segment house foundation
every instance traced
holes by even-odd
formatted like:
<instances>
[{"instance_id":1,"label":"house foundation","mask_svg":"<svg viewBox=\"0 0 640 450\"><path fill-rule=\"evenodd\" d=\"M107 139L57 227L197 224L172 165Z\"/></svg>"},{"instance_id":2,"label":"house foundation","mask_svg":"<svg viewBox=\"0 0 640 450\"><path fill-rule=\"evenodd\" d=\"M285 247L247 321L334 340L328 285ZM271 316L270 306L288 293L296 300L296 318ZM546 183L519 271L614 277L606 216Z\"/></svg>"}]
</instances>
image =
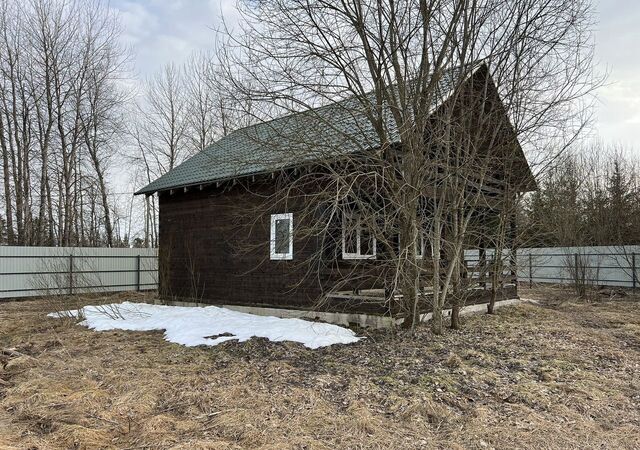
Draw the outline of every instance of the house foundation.
<instances>
[{"instance_id":1,"label":"house foundation","mask_svg":"<svg viewBox=\"0 0 640 450\"><path fill-rule=\"evenodd\" d=\"M222 304L221 307L240 312L263 316L270 316L282 318L292 318L314 320L346 326L356 325L365 328L390 328L401 324L404 319L394 319L389 316L359 313L336 312L273 308L257 306L227 305ZM214 306L210 304L178 300L164 300L158 299L154 303L174 306L199 307ZM486 312L486 303L468 304L461 308L460 315L476 314ZM511 306L523 302L519 297L495 301L495 309L507 306ZM428 322L432 317L432 313L425 313L420 315L421 322ZM442 311L444 317L450 317L452 309L446 309Z\"/></svg>"}]
</instances>

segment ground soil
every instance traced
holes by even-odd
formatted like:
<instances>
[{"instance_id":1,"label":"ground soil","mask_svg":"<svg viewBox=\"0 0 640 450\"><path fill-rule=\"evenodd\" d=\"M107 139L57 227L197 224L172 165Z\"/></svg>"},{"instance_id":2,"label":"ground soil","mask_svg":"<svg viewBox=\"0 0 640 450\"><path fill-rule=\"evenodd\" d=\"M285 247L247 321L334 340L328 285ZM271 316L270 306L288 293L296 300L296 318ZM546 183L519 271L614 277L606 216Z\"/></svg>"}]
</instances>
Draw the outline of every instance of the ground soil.
<instances>
[{"instance_id":1,"label":"ground soil","mask_svg":"<svg viewBox=\"0 0 640 450\"><path fill-rule=\"evenodd\" d=\"M0 448L83 448L266 449L403 448L640 448L640 299L614 292L596 293L589 301L575 299L569 291L547 289L522 292L523 297L539 301L502 309L495 315L465 316L463 330L435 336L425 326L414 335L387 331L363 332L366 338L359 343L312 350L295 343L274 343L258 338L244 343L228 342L213 348L188 348L163 341L162 332L94 332L67 320L47 318L45 314L60 306L49 300L26 301L0 304L0 349L13 349L24 356L4 356L0 363ZM137 294L120 294L116 300L146 300ZM73 299L76 304L114 299Z\"/></svg>"}]
</instances>

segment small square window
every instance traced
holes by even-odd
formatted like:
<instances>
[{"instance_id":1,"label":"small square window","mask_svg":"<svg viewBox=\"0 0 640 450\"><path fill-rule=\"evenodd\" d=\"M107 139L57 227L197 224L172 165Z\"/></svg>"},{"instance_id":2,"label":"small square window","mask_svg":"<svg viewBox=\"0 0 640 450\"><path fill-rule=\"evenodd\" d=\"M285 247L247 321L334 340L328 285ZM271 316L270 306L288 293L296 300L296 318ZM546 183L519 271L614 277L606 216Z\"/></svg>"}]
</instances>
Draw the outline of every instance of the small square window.
<instances>
[{"instance_id":1,"label":"small square window","mask_svg":"<svg viewBox=\"0 0 640 450\"><path fill-rule=\"evenodd\" d=\"M271 221L270 244L270 260L293 260L293 213L285 213L283 214L271 214Z\"/></svg>"}]
</instances>

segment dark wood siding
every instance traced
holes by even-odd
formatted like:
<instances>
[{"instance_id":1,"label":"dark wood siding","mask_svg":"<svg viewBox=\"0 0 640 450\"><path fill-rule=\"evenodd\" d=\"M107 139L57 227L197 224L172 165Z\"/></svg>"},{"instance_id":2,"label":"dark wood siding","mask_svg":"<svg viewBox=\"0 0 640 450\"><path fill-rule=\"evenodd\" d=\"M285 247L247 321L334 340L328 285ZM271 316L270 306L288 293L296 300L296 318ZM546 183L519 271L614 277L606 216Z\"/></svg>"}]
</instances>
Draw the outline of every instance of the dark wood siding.
<instances>
[{"instance_id":1,"label":"dark wood siding","mask_svg":"<svg viewBox=\"0 0 640 450\"><path fill-rule=\"evenodd\" d=\"M268 176L259 181L253 182L246 180L233 186L219 187L211 185L203 190L195 188L170 194L166 192L159 195L160 213L160 282L162 294L170 298L186 299L211 304L227 304L385 314L395 310L394 306L378 301L347 300L342 298L327 299L319 305L324 293L339 290L384 288L383 264L384 254L378 249L379 260L363 261L344 261L339 247L333 246L321 252L326 261L322 269L310 269L307 263L318 250L316 238L301 241L295 234L300 225L300 208L296 208L296 201L304 201L304 196L287 200L287 206L264 209L264 198L278 188L277 184ZM293 213L294 227L294 260L269 260L270 214ZM482 300L488 293L484 292L476 299L469 299L470 303Z\"/></svg>"},{"instance_id":2,"label":"dark wood siding","mask_svg":"<svg viewBox=\"0 0 640 450\"><path fill-rule=\"evenodd\" d=\"M279 260L269 260L270 214L290 212L294 214L294 236L297 217L295 207L288 205L289 210L273 210L254 219L239 213L238 206L248 211L261 203L261 197L254 192L267 193L272 187L266 184L262 187L251 186L252 193L239 185L226 189L211 187L202 191L196 189L171 195L164 193L160 195L160 276L165 295L180 298L198 298L202 303L222 304L261 305L266 306L311 308L321 296L322 290L317 278L305 277L306 267L300 265L315 249L314 241L303 242L294 239L294 257L293 261Z\"/></svg>"}]
</instances>

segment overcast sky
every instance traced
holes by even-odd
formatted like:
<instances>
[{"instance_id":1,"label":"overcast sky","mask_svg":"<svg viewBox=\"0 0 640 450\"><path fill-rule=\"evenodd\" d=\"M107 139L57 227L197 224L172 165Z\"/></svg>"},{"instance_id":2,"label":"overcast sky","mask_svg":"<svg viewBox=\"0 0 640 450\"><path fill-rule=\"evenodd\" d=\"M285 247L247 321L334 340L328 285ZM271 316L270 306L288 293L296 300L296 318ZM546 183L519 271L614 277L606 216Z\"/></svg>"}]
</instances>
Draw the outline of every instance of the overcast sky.
<instances>
[{"instance_id":1,"label":"overcast sky","mask_svg":"<svg viewBox=\"0 0 640 450\"><path fill-rule=\"evenodd\" d=\"M640 0L595 0L599 22L596 37L596 47L598 66L609 73L607 85L600 90L595 132L606 142L622 143L635 149L636 156L640 154ZM218 23L221 14L233 18L235 0L112 0L111 6L119 11L125 30L124 38L134 51L134 68L138 76L143 77L151 75L168 62L182 63L193 50L212 48L214 34L212 30Z\"/></svg>"}]
</instances>

